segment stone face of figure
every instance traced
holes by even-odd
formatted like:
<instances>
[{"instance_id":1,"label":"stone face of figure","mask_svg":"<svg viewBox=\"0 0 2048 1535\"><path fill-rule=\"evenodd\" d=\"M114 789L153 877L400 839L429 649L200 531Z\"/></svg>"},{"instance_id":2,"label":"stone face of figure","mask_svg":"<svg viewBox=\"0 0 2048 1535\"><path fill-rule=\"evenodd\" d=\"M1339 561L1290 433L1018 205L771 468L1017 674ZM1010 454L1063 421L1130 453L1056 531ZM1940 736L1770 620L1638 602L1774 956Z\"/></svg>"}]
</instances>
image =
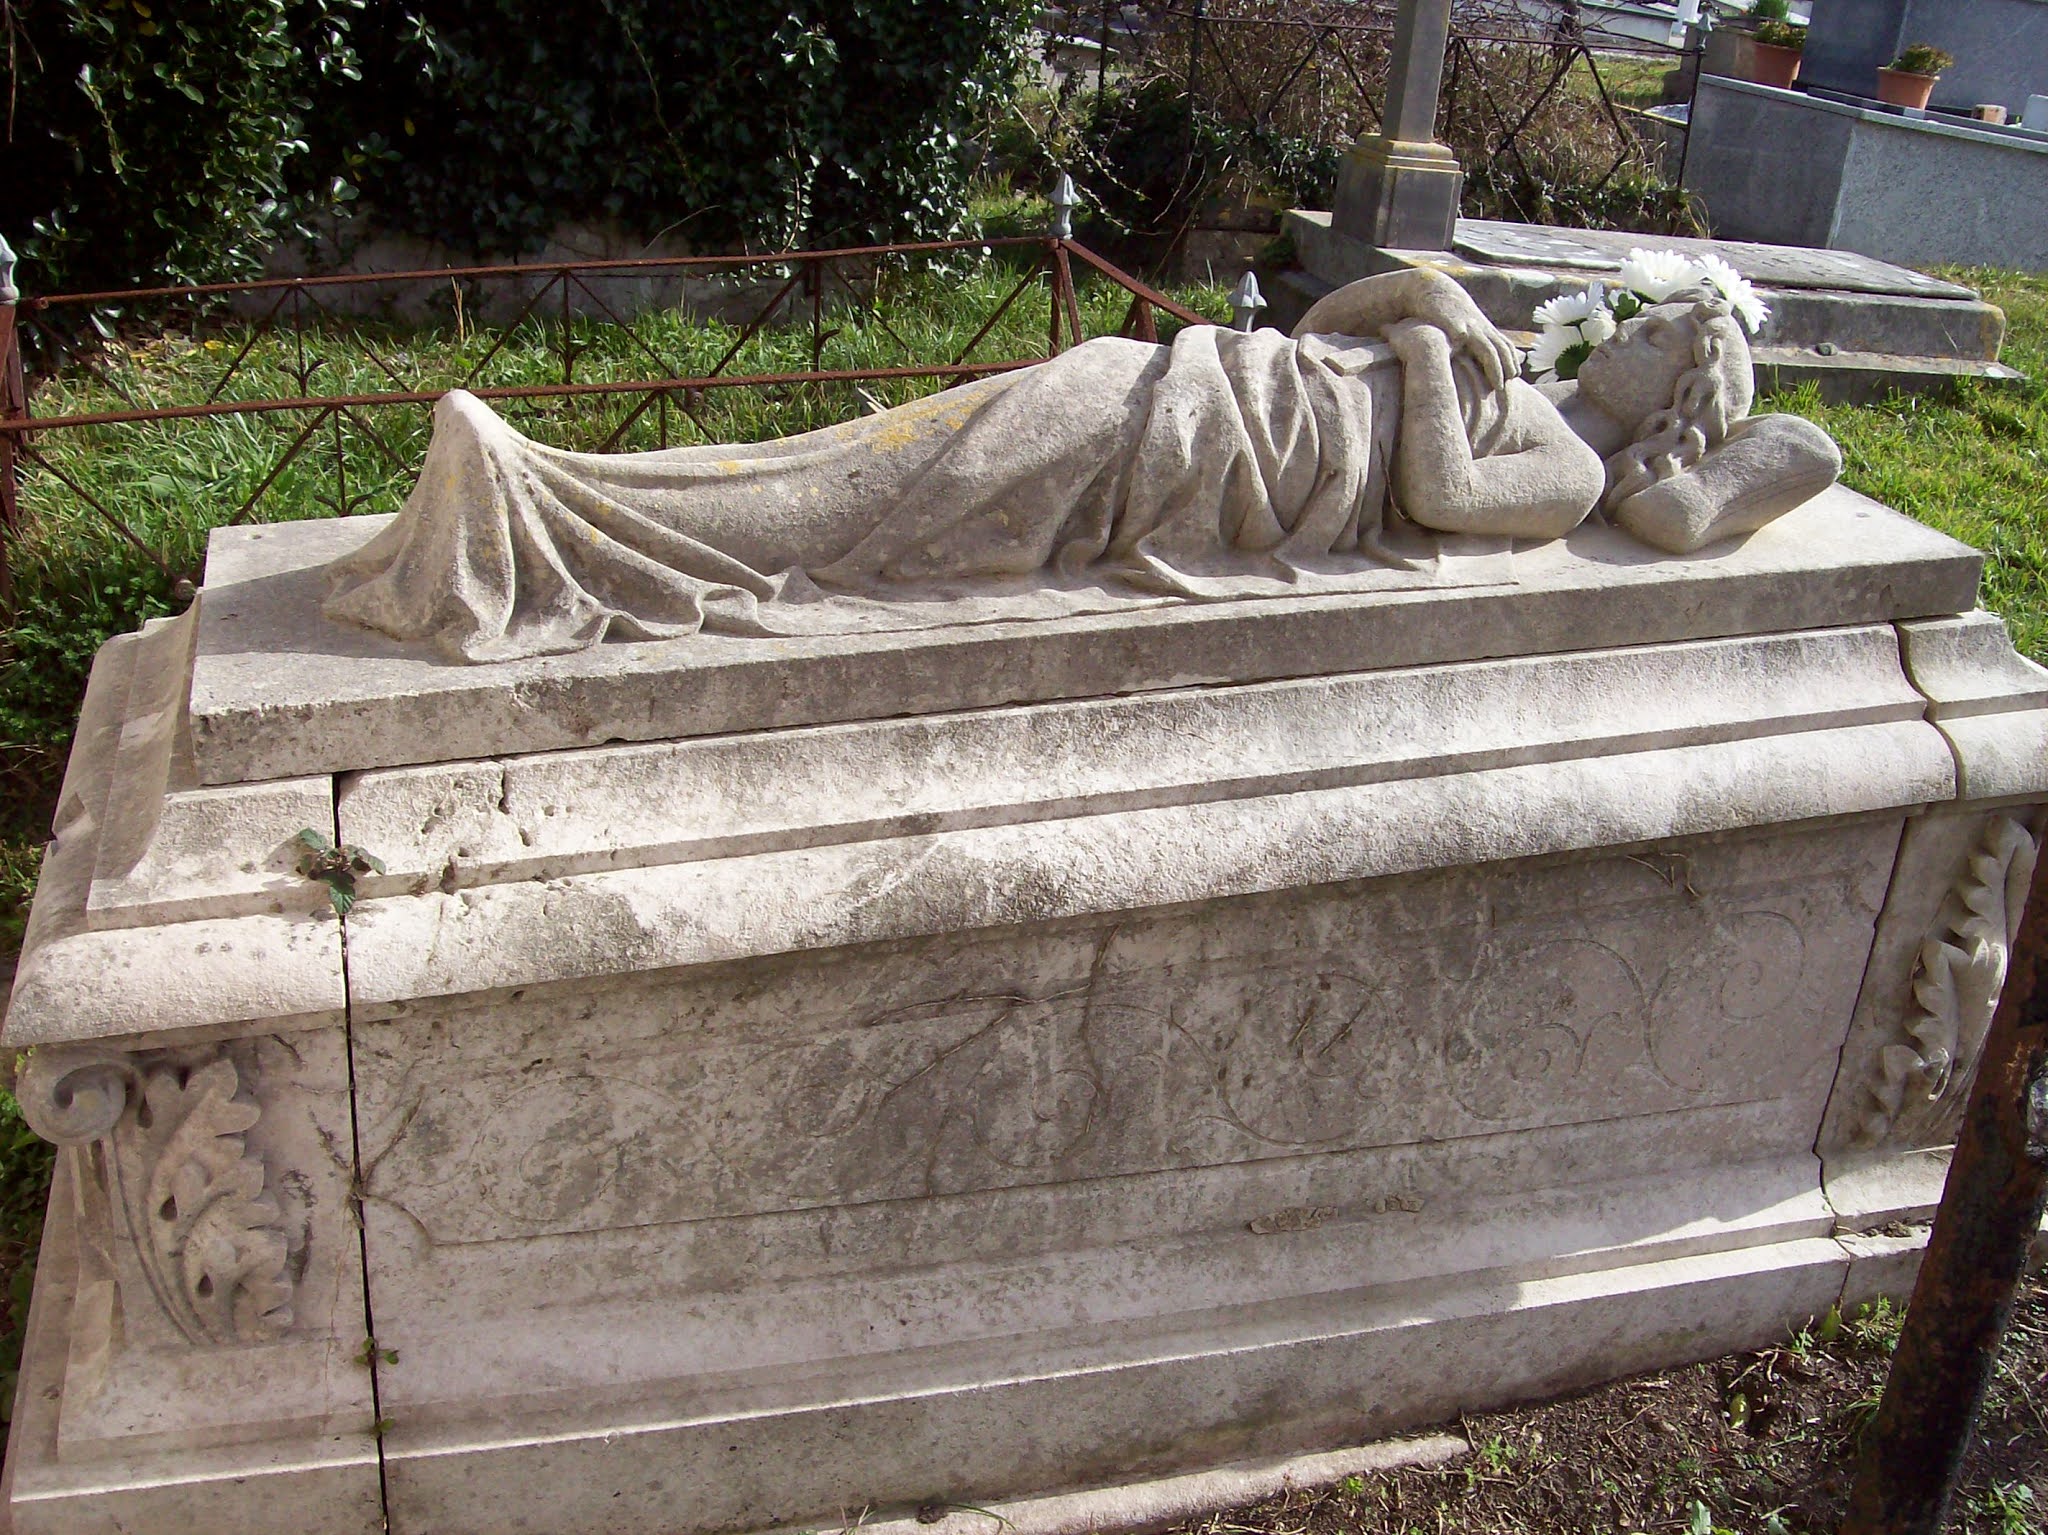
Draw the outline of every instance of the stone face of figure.
<instances>
[{"instance_id":1,"label":"stone face of figure","mask_svg":"<svg viewBox=\"0 0 2048 1535\"><path fill-rule=\"evenodd\" d=\"M1045 362L843 425L774 442L603 456L562 452L520 437L473 397L455 391L438 403L428 460L403 512L367 546L333 566L327 614L472 661L557 653L615 638L668 638L701 630L764 635L963 621L963 599L982 604L981 617L1036 616L1109 600L1202 600L1432 583L1477 548L1563 536L1600 506L1639 538L1676 553L1758 526L1826 486L1839 464L1830 440L1796 417L1749 418L1749 357L1739 326L1709 299L1662 305L1624 324L1567 385L1538 388L1516 378L1519 355L1452 281L1415 270L1356 282L1317 303L1292 337L1190 326L1166 346L1103 337Z\"/></svg>"},{"instance_id":2,"label":"stone face of figure","mask_svg":"<svg viewBox=\"0 0 2048 1535\"><path fill-rule=\"evenodd\" d=\"M1755 530L1827 487L1840 472L1840 451L1824 431L1801 418L1787 415L1749 416L1754 390L1750 353L1741 326L1716 297L1659 305L1626 322L1582 364L1576 381L1546 391L1568 426L1604 456L1607 484L1601 506L1616 523L1646 543L1673 553L1689 553L1713 542Z\"/></svg>"}]
</instances>

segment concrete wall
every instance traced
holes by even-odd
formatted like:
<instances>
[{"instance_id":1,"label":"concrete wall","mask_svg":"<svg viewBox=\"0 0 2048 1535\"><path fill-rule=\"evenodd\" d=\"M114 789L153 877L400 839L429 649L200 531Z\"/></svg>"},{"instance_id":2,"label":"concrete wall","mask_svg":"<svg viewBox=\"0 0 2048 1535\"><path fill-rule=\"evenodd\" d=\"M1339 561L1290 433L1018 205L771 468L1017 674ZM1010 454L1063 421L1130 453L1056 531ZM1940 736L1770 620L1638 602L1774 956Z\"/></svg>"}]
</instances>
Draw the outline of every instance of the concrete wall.
<instances>
[{"instance_id":1,"label":"concrete wall","mask_svg":"<svg viewBox=\"0 0 2048 1535\"><path fill-rule=\"evenodd\" d=\"M1945 262L2048 270L2048 144L2023 145L1948 134L1899 119L1860 122L1853 133L1842 182L1833 245L1913 266Z\"/></svg>"},{"instance_id":2,"label":"concrete wall","mask_svg":"<svg viewBox=\"0 0 2048 1535\"><path fill-rule=\"evenodd\" d=\"M1801 82L1870 96L1875 91L1875 71L1908 43L1924 41L1941 46L1956 56L1957 64L1943 74L1931 101L1936 106L1970 107L1982 103L2003 103L2017 116L2029 94L2048 94L2048 0L1814 0L1811 25L1801 69Z\"/></svg>"},{"instance_id":3,"label":"concrete wall","mask_svg":"<svg viewBox=\"0 0 2048 1535\"><path fill-rule=\"evenodd\" d=\"M1713 232L1720 237L1851 250L1911 267L1942 263L1988 264L2048 272L2048 141L1851 107L1719 77L1703 76L1694 104L1685 185L1704 201Z\"/></svg>"},{"instance_id":4,"label":"concrete wall","mask_svg":"<svg viewBox=\"0 0 2048 1535\"><path fill-rule=\"evenodd\" d=\"M1719 237L1828 248L1831 244L1841 173L1855 121L1847 116L1801 111L1802 98L1794 93L1735 84L1723 77L1702 74L1693 103L1685 162L1684 186L1704 202L1712 232Z\"/></svg>"}]
</instances>

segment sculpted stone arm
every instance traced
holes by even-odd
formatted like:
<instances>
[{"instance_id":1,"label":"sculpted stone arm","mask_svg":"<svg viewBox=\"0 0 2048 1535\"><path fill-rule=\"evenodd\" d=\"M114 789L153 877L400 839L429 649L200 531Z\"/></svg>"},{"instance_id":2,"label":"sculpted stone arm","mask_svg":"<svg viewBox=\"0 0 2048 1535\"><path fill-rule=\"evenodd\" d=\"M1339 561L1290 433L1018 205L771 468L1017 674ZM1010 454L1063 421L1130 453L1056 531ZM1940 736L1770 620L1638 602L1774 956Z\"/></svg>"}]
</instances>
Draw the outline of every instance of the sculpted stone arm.
<instances>
[{"instance_id":1,"label":"sculpted stone arm","mask_svg":"<svg viewBox=\"0 0 2048 1535\"><path fill-rule=\"evenodd\" d=\"M1760 528L1834 483L1841 469L1840 450L1829 435L1818 426L1798 416L1769 414L1737 420L1723 439L1690 466L1636 489L1625 479L1610 499L1609 511L1618 524L1645 543L1674 554L1688 554L1708 544Z\"/></svg>"},{"instance_id":2,"label":"sculpted stone arm","mask_svg":"<svg viewBox=\"0 0 2048 1535\"><path fill-rule=\"evenodd\" d=\"M1387 337L1403 364L1402 428L1394 462L1394 481L1402 509L1413 521L1440 531L1548 539L1561 536L1577 526L1596 505L1606 484L1600 456L1567 429L1540 395L1520 382L1510 383L1505 395L1508 417L1501 434L1501 451L1475 458L1452 374L1451 343L1440 329L1416 320L1390 326Z\"/></svg>"},{"instance_id":3,"label":"sculpted stone arm","mask_svg":"<svg viewBox=\"0 0 2048 1535\"><path fill-rule=\"evenodd\" d=\"M1389 338L1393 326L1413 319L1431 324L1479 365L1490 387L1499 390L1520 371L1520 355L1457 283L1439 272L1418 268L1371 277L1345 286L1316 302L1293 331L1294 337L1323 334Z\"/></svg>"}]
</instances>

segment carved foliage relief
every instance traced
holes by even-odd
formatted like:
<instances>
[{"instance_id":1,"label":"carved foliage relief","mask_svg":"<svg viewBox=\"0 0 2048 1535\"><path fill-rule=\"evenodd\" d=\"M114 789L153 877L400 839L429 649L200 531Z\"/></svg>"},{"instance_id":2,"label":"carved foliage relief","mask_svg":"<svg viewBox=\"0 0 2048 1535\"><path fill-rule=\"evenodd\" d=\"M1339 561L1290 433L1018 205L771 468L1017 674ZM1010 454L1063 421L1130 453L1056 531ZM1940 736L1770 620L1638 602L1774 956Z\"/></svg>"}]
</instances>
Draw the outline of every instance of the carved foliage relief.
<instances>
[{"instance_id":1,"label":"carved foliage relief","mask_svg":"<svg viewBox=\"0 0 2048 1535\"><path fill-rule=\"evenodd\" d=\"M1881 898L1891 829L1852 846L1803 850L1797 859L1719 856L1743 876L1714 883L1685 863L1619 859L1531 876L1531 888L1488 894L1484 876L1447 877L1388 896L1305 890L1258 907L1134 919L1113 928L1005 941L1041 945L1010 973L1069 976L1037 993L975 985L966 967L906 959L894 972L831 972L750 1011L710 1002L685 1025L607 1023L601 998L574 1020L486 1023L483 1015L373 1031L357 1058L368 1085L367 1192L406 1209L436 1241L458 1242L930 1196L1228 1164L1810 1094L1817 1119Z\"/></svg>"},{"instance_id":2,"label":"carved foliage relief","mask_svg":"<svg viewBox=\"0 0 2048 1535\"><path fill-rule=\"evenodd\" d=\"M234 1061L221 1051L156 1052L128 1055L70 1046L44 1046L29 1052L20 1064L17 1091L26 1118L40 1136L86 1152L85 1173L103 1187L112 1217L123 1225L145 1286L177 1332L192 1344L254 1343L275 1339L291 1326L293 1288L278 1204L267 1190L264 1163L246 1149L245 1136L262 1112L245 1093Z\"/></svg>"},{"instance_id":3,"label":"carved foliage relief","mask_svg":"<svg viewBox=\"0 0 2048 1535\"><path fill-rule=\"evenodd\" d=\"M1913 1001L1898 1038L1883 1046L1859 1091L1852 1138L1860 1146L1885 1142L1930 1144L1946 1139L1941 1123L1966 1088L2001 992L2037 856L2037 846L2027 829L2010 816L1992 816L1919 951L1911 983Z\"/></svg>"}]
</instances>

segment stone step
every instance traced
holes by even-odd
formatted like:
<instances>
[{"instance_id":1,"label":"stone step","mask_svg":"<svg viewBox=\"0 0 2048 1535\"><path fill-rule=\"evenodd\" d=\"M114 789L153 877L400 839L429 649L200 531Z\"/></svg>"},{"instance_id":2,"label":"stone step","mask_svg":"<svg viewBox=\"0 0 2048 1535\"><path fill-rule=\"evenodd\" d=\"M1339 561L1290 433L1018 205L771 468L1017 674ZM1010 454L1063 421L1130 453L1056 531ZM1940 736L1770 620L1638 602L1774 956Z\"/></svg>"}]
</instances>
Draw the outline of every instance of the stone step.
<instances>
[{"instance_id":1,"label":"stone step","mask_svg":"<svg viewBox=\"0 0 2048 1535\"><path fill-rule=\"evenodd\" d=\"M1938 397L1951 394L1962 380L2009 386L2025 382L2025 375L2001 362L1957 358L1901 356L1870 352L1841 351L1828 354L1801 347L1759 347L1752 352L1758 389L1762 395L1783 392L1808 382L1815 383L1823 400L1833 403L1868 404L1897 393Z\"/></svg>"},{"instance_id":2,"label":"stone step","mask_svg":"<svg viewBox=\"0 0 2048 1535\"><path fill-rule=\"evenodd\" d=\"M2003 311L1958 286L1925 278L1921 292L1885 294L1857 288L1759 287L1773 314L1754 353L1759 391L1772 392L1812 381L1831 403L1863 403L1895 393L1944 395L1963 379L2012 384L2025 375L1996 361L2005 331ZM1327 213L1294 211L1286 217L1299 265L1258 275L1270 303L1262 322L1290 329L1317 299L1344 283L1378 272L1425 265L1457 280L1495 324L1522 339L1534 332L1534 308L1552 296L1579 291L1600 273L1583 264L1550 266L1489 264L1454 253L1397 251L1372 247L1332 232ZM1713 242L1606 236L1657 246L1710 246ZM1842 253L1814 253L1840 261Z\"/></svg>"}]
</instances>

